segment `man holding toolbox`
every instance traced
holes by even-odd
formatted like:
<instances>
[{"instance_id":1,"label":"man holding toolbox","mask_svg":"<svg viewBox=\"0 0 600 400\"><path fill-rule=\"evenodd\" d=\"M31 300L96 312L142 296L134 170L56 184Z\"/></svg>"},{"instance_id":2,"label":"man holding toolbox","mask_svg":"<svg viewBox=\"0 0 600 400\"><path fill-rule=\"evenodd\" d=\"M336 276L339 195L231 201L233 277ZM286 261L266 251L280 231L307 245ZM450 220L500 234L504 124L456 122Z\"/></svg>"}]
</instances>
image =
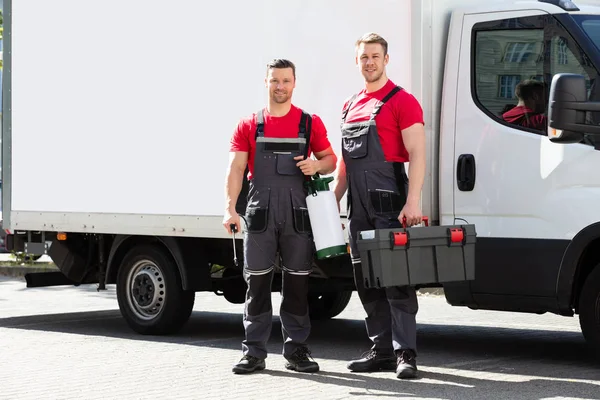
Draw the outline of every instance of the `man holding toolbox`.
<instances>
[{"instance_id":1,"label":"man holding toolbox","mask_svg":"<svg viewBox=\"0 0 600 400\"><path fill-rule=\"evenodd\" d=\"M398 378L416 378L416 316L418 306L415 288L409 286L377 288L365 288L361 263L356 241L360 231L401 227L403 221L409 226L420 224L423 218L420 206L420 200L426 166L425 134L422 108L414 97L388 79L385 68L389 60L388 45L385 39L374 33L367 33L356 42L356 62L364 78L365 87L344 104L342 115L342 153L336 173L335 192L338 203L348 189L348 223L353 268L358 293L366 313L366 330L374 345L363 357L348 364L350 370L360 372L383 370L395 370ZM404 163L410 161L409 177L404 170Z\"/></svg>"}]
</instances>

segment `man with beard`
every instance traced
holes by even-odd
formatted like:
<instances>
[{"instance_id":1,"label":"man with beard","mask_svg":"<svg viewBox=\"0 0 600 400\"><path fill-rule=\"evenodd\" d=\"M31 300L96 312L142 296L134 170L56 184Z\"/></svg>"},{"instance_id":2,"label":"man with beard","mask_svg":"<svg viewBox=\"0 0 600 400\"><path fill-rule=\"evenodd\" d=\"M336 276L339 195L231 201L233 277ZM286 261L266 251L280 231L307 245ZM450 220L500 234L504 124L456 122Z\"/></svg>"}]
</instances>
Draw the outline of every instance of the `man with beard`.
<instances>
[{"instance_id":1,"label":"man with beard","mask_svg":"<svg viewBox=\"0 0 600 400\"><path fill-rule=\"evenodd\" d=\"M291 103L296 80L294 64L289 60L275 59L267 65L266 85L269 99L267 107L239 121L231 140L229 164L226 183L226 208L223 224L229 233L240 230L240 217L236 211L236 203L241 190L244 172L248 165L249 192L245 218L246 230L244 234L244 275L247 285L243 322L245 330L245 339L242 343L243 357L233 368L233 373L247 373L264 369L267 355L266 344L271 332L272 314L271 291L276 255L280 255L282 275L282 301L280 311L283 340L283 355L287 362L285 368L301 372L317 372L320 366L309 357L311 353L307 345L311 327L309 316L307 294L314 253L306 202L307 193L304 182L316 173L327 174L334 170L337 159L331 147L324 124L318 116L309 114ZM309 158L312 151L317 160Z\"/></svg>"},{"instance_id":2,"label":"man with beard","mask_svg":"<svg viewBox=\"0 0 600 400\"><path fill-rule=\"evenodd\" d=\"M360 257L356 245L357 235L359 231L400 227L403 220L409 226L421 223L420 197L425 173L425 134L422 108L416 99L405 90L394 84L386 75L386 66L389 60L387 41L375 33L368 33L356 42L356 62L364 78L365 87L344 104L342 114L342 153L336 173L335 190L338 203L348 188L348 220L351 254L357 291L366 313L366 330L374 345L362 358L349 363L348 368L353 371L395 370L398 378L411 378L416 376L416 314L419 308L414 287L365 288ZM378 200L382 193L391 198L390 207L383 208ZM404 170L404 163L410 161L409 177Z\"/></svg>"}]
</instances>

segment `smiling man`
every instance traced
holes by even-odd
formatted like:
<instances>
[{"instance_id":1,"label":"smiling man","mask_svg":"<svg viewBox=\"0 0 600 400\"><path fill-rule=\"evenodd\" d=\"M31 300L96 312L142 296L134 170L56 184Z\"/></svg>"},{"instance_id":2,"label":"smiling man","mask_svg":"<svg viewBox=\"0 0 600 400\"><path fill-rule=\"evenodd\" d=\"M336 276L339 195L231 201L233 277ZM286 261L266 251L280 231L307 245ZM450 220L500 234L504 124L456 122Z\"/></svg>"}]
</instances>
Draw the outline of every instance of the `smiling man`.
<instances>
[{"instance_id":1,"label":"smiling man","mask_svg":"<svg viewBox=\"0 0 600 400\"><path fill-rule=\"evenodd\" d=\"M353 371L395 370L398 378L411 378L416 376L416 314L419 308L414 287L365 288L360 257L355 243L359 231L400 227L403 220L410 226L421 223L420 197L425 173L425 134L422 108L414 97L387 78L386 69L389 59L387 40L374 33L368 33L356 42L356 63L364 79L364 88L345 102L342 113L342 156L337 167L334 191L339 202L348 188L348 219L351 254L357 291L367 315L366 320L367 333L374 345L361 359L350 362L348 368ZM409 177L405 174L404 163L410 161ZM379 201L382 195L393 201Z\"/></svg>"},{"instance_id":2,"label":"smiling man","mask_svg":"<svg viewBox=\"0 0 600 400\"><path fill-rule=\"evenodd\" d=\"M277 59L268 63L265 84L268 91L268 103L266 107L240 121L231 139L230 160L226 178L224 227L230 234L232 225L240 232L240 218L235 207L242 186L243 176L247 165L249 184L248 204L245 215L246 229L244 236L244 277L248 285L243 319L245 338L242 344L243 357L233 368L233 373L248 373L264 369L267 352L266 345L271 333L272 317L271 290L276 257L280 255L282 275L282 302L280 311L283 339L283 355L286 360L286 368L300 372L317 372L320 366L309 357L311 353L307 344L311 328L309 316L307 293L313 258L313 244L306 202L307 190L304 186L306 178L316 173L327 174L334 170L337 158L331 147L324 124L317 115L308 113L292 104L292 97L296 82L295 65L289 60ZM312 151L317 159L309 158Z\"/></svg>"}]
</instances>

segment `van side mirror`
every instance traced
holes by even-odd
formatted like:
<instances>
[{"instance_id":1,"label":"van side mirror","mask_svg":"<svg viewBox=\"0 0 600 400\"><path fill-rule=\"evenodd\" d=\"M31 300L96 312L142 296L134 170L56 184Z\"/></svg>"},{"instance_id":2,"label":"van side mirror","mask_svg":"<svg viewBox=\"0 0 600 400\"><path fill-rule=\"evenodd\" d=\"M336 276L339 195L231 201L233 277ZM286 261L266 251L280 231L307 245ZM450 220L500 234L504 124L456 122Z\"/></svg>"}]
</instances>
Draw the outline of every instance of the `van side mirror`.
<instances>
[{"instance_id":1,"label":"van side mirror","mask_svg":"<svg viewBox=\"0 0 600 400\"><path fill-rule=\"evenodd\" d=\"M577 74L563 73L554 75L550 89L549 100L548 123L548 136L552 142L563 143L580 143L584 138L585 134L596 135L600 135L600 127L595 125L586 124L586 112L596 112L600 111L600 102L588 102L585 77Z\"/></svg>"}]
</instances>

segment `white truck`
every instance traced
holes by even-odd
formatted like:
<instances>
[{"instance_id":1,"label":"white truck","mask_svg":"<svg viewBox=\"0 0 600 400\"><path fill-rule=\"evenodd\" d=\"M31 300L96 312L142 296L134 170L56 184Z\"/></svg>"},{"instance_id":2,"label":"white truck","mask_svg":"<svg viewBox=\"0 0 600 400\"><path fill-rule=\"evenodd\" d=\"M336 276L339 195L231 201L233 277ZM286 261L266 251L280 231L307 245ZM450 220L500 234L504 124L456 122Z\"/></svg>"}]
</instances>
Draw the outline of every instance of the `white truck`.
<instances>
[{"instance_id":1,"label":"white truck","mask_svg":"<svg viewBox=\"0 0 600 400\"><path fill-rule=\"evenodd\" d=\"M589 101L598 98L600 62L600 6L562 0L424 0L322 1L224 0L219 2L106 0L99 5L86 2L27 0L4 0L3 130L2 135L3 219L8 249L40 254L52 243L48 252L61 273L27 276L28 286L89 283L116 284L119 306L126 321L139 333L164 334L178 330L189 317L197 291L212 291L235 303L243 303L245 287L239 267L233 263L233 242L222 226L225 175L230 134L239 119L265 105L265 63L274 58L289 58L298 65L294 103L323 118L336 153L341 156L339 126L343 101L363 86L354 60L354 41L367 31L376 31L390 42L388 76L415 95L424 108L429 160L421 208L434 225L475 224L477 232L475 280L443 284L448 304L478 309L579 316L583 333L591 345L600 351L600 212L597 205L600 153L593 137L585 134L577 143L563 144L552 142L573 139L569 132L525 127L506 120L502 113L518 104L515 93L518 82L541 81L549 87L555 75L565 73L583 75ZM315 318L333 317L343 310L354 288L350 259L341 257L326 261L316 261L311 286L311 315ZM236 253L242 266L242 243L236 240ZM238 211L243 211L243 193Z\"/></svg>"}]
</instances>

